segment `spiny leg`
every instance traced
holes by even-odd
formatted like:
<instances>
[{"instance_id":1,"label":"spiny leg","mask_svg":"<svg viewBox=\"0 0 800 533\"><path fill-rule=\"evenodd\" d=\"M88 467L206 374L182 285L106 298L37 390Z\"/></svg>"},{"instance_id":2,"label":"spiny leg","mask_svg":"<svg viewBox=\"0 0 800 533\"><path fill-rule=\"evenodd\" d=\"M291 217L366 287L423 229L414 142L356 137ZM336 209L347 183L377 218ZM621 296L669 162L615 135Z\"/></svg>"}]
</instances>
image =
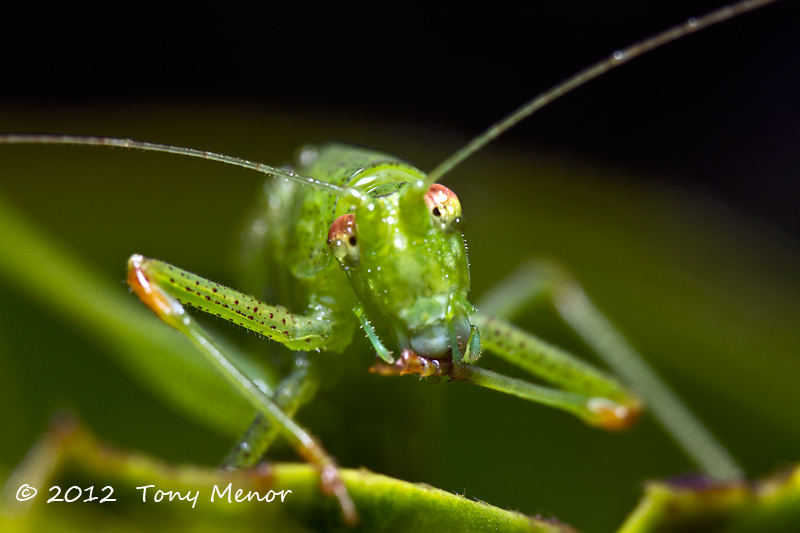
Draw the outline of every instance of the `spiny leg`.
<instances>
[{"instance_id":1,"label":"spiny leg","mask_svg":"<svg viewBox=\"0 0 800 533\"><path fill-rule=\"evenodd\" d=\"M482 346L500 357L530 373L560 388L556 389L532 384L470 365L455 365L451 377L525 398L571 412L590 424L609 430L620 430L629 427L636 419L641 409L641 402L613 377L568 353L503 320L478 312L470 318L480 331Z\"/></svg>"},{"instance_id":2,"label":"spiny leg","mask_svg":"<svg viewBox=\"0 0 800 533\"><path fill-rule=\"evenodd\" d=\"M538 385L504 375L470 364L455 364L449 375L453 380L463 381L509 394L566 411L578 416L588 424L610 430L624 429L633 421L638 410L634 407L627 407L608 399L581 394Z\"/></svg>"},{"instance_id":3,"label":"spiny leg","mask_svg":"<svg viewBox=\"0 0 800 533\"><path fill-rule=\"evenodd\" d=\"M482 298L479 307L485 312L504 317L514 316L531 304L551 303L561 317L644 401L656 419L690 458L711 477L724 480L742 478L744 474L725 448L721 446L705 427L589 299L578 283L555 264L542 262L530 262L523 265Z\"/></svg>"},{"instance_id":4,"label":"spiny leg","mask_svg":"<svg viewBox=\"0 0 800 533\"><path fill-rule=\"evenodd\" d=\"M129 260L127 281L139 298L165 322L193 340L211 363L219 370L220 374L287 438L301 457L316 467L320 474L322 493L335 496L339 501L346 523L355 524L358 520L356 509L338 472L336 462L313 437L289 417L270 397L233 365L209 335L187 314L179 301L171 292L195 287L191 301L209 302L206 296L215 295L225 289L227 296L216 301L217 309L226 310L235 317L240 316L245 309L250 310L254 305L267 310L259 317L264 320L255 321L252 315L247 315L249 322L241 322L260 332L274 331L270 326L285 320L283 324L288 329L280 331L281 341L288 346L301 344L306 339L321 340L324 327L310 328L305 325L309 322L315 326L310 318L293 316L281 308L266 305L251 298L197 277L165 263L146 259L139 255L134 255ZM185 286L163 281L175 275L191 283ZM220 304L234 298L236 303Z\"/></svg>"},{"instance_id":5,"label":"spiny leg","mask_svg":"<svg viewBox=\"0 0 800 533\"><path fill-rule=\"evenodd\" d=\"M232 448L222 462L221 468L228 470L233 470L249 468L257 464L279 433L279 428L272 424L269 419L261 414L256 414L255 418L242 437ZM271 392L270 396L278 407L289 417L293 417L299 408L306 403L316 388L317 382L307 359L302 355L298 355L295 360L295 368Z\"/></svg>"},{"instance_id":6,"label":"spiny leg","mask_svg":"<svg viewBox=\"0 0 800 533\"><path fill-rule=\"evenodd\" d=\"M213 282L164 262L135 255L129 259L129 269L135 264L137 269L150 285L159 287L161 293L168 295L179 303L189 305L199 310L226 320L280 343L293 350L310 350L324 347L332 331L330 321L324 316L309 316L293 314L283 307L264 303L251 296ZM151 304L146 301L154 311L158 312Z\"/></svg>"},{"instance_id":7,"label":"spiny leg","mask_svg":"<svg viewBox=\"0 0 800 533\"><path fill-rule=\"evenodd\" d=\"M271 203L283 204L288 203L297 187L296 182L268 179L259 190L257 198L242 232L238 256L238 285L248 292L255 294L267 287L270 271L274 268L270 261L270 252L273 247L271 232L267 231L275 221L269 218L276 215L270 207ZM316 377L312 375L310 364L305 352L291 352L295 367L268 394L288 416L293 417L300 406L308 401L315 391L317 383ZM233 470L255 466L277 436L278 428L274 427L265 416L257 414L244 434L222 461L221 468Z\"/></svg>"},{"instance_id":8,"label":"spiny leg","mask_svg":"<svg viewBox=\"0 0 800 533\"><path fill-rule=\"evenodd\" d=\"M467 382L561 409L574 414L589 424L609 430L623 430L635 421L641 409L641 402L613 377L602 372L572 355L543 341L505 321L477 312L471 316L471 333L460 358L454 354L452 358L436 359L420 356L410 349L403 350L401 357L391 365L380 361L369 370L382 375L399 375L416 374L422 377L434 377L447 376L454 380ZM479 358L481 345L530 373L560 387L560 389L538 385L478 367L473 364ZM460 351L460 346L453 339L451 346Z\"/></svg>"},{"instance_id":9,"label":"spiny leg","mask_svg":"<svg viewBox=\"0 0 800 533\"><path fill-rule=\"evenodd\" d=\"M368 339L375 349L378 357L382 360L389 364L393 364L395 361L390 352L380 340L377 335L373 327L366 316L363 306L359 304L354 310L354 312L367 336Z\"/></svg>"}]
</instances>

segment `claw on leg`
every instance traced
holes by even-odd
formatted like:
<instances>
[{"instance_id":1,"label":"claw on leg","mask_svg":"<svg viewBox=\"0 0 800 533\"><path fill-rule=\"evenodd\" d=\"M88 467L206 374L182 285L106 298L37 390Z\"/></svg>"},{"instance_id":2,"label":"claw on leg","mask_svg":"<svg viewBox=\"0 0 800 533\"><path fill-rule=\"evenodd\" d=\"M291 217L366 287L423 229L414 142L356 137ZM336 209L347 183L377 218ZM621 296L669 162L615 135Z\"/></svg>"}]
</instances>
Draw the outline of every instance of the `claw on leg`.
<instances>
[{"instance_id":1,"label":"claw on leg","mask_svg":"<svg viewBox=\"0 0 800 533\"><path fill-rule=\"evenodd\" d=\"M135 254L128 259L128 268L127 283L138 297L144 303L160 318L174 327L178 327L178 317L185 312L182 306L173 298L169 296L161 289L158 286L151 284L145 272L144 267L145 258L141 255Z\"/></svg>"},{"instance_id":2,"label":"claw on leg","mask_svg":"<svg viewBox=\"0 0 800 533\"><path fill-rule=\"evenodd\" d=\"M587 404L588 410L598 416L592 424L608 431L623 431L628 429L635 424L643 410L643 407L640 401L634 400L630 403L626 404L622 404L602 398L592 398Z\"/></svg>"},{"instance_id":3,"label":"claw on leg","mask_svg":"<svg viewBox=\"0 0 800 533\"><path fill-rule=\"evenodd\" d=\"M304 460L315 466L319 472L320 480L320 487L323 494L335 497L339 503L345 523L352 527L358 524L359 518L357 510L339 473L337 464L316 442L312 441L298 448L298 452Z\"/></svg>"},{"instance_id":4,"label":"claw on leg","mask_svg":"<svg viewBox=\"0 0 800 533\"><path fill-rule=\"evenodd\" d=\"M388 364L378 359L375 365L369 369L370 372L386 376L416 374L422 377L432 377L449 376L453 368L453 362L447 359L439 360L420 356L410 349L405 349L402 353L401 357L392 364Z\"/></svg>"}]
</instances>

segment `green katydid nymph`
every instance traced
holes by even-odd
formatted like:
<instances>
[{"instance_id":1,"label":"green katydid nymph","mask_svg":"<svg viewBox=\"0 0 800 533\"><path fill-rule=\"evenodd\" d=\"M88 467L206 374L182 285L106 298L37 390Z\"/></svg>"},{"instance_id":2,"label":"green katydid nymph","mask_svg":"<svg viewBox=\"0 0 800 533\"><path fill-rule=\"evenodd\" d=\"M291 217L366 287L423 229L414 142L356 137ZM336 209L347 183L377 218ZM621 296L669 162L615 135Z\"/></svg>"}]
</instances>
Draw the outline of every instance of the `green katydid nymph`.
<instances>
[{"instance_id":1,"label":"green katydid nymph","mask_svg":"<svg viewBox=\"0 0 800 533\"><path fill-rule=\"evenodd\" d=\"M299 150L293 169L282 169L210 152L123 139L61 135L2 134L0 143L104 145L173 153L218 161L262 172L270 177L248 225L246 260L259 279L270 286L274 300L265 300L231 289L162 261L134 255L129 258L127 280L134 293L165 322L191 338L219 371L258 412L250 428L224 461L226 468L246 468L256 464L279 432L290 441L301 456L319 469L323 491L337 497L347 523L356 523L358 514L330 454L292 418L301 404L310 400L309 386L316 378L315 358L346 350L360 325L378 356L370 371L387 376L409 374L470 383L562 409L592 425L610 430L625 429L646 406L706 474L725 480L742 475L732 459L588 299L576 281L551 265L526 265L475 306L469 300L470 279L462 209L456 193L437 182L444 174L515 124L558 97L601 74L663 44L771 1L765 0L737 4L689 21L617 52L540 95L491 128L428 174L398 157L376 150L340 143L312 144ZM187 306L229 321L296 351L296 366L272 391L249 379L188 312ZM552 302L563 319L603 358L619 379L513 325L509 319L528 302L544 299ZM477 365L482 351L490 351L548 384L544 386L493 372Z\"/></svg>"}]
</instances>

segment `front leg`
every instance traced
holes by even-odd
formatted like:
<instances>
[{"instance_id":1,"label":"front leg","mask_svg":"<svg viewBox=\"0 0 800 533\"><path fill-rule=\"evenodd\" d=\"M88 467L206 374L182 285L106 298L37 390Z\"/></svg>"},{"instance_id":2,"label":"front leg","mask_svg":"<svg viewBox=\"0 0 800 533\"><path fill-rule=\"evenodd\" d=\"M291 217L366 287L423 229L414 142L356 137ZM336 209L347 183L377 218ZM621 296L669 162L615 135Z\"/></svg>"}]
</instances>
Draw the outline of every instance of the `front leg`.
<instances>
[{"instance_id":1,"label":"front leg","mask_svg":"<svg viewBox=\"0 0 800 533\"><path fill-rule=\"evenodd\" d=\"M307 351L324 347L333 331L328 317L296 315L281 306L266 304L253 297L203 278L162 261L145 258L140 255L133 255L129 261L128 282L139 297L159 316L162 310L169 312L171 304L165 300L170 299L226 320L285 345L289 349ZM150 296L144 297L139 287L144 283L159 290Z\"/></svg>"},{"instance_id":2,"label":"front leg","mask_svg":"<svg viewBox=\"0 0 800 533\"><path fill-rule=\"evenodd\" d=\"M574 414L589 424L609 430L620 430L628 428L637 419L641 409L641 401L613 377L599 370L569 353L548 343L504 320L492 317L479 312L470 318L481 332L481 343L484 348L526 371L560 388L545 387L495 373L472 365L456 364L451 375L452 379L465 381L565 410Z\"/></svg>"},{"instance_id":3,"label":"front leg","mask_svg":"<svg viewBox=\"0 0 800 533\"><path fill-rule=\"evenodd\" d=\"M609 430L623 430L635 421L641 409L641 402L615 379L572 355L543 341L507 322L477 312L470 318L473 323L465 354L438 360L420 356L408 348L392 365L379 360L370 370L381 375L403 375L412 374L432 378L446 377L499 391L570 412L589 424ZM561 388L546 387L497 373L471 364L479 359L481 345L519 367Z\"/></svg>"},{"instance_id":4,"label":"front leg","mask_svg":"<svg viewBox=\"0 0 800 533\"><path fill-rule=\"evenodd\" d=\"M223 351L192 317L187 315L176 294L182 295L187 303L194 305L201 302L204 310L232 320L253 330L281 340L287 346L311 344L321 345L330 332L325 320L316 321L309 317L298 317L279 307L264 304L250 297L196 276L168 264L134 255L129 259L127 281L137 295L162 320L190 338L206 354L207 359L232 386L253 405L255 409L283 434L302 458L316 467L320 474L323 493L336 496L346 521L354 525L358 520L356 509L340 476L336 462L309 433L292 420L267 394L233 365Z\"/></svg>"},{"instance_id":5,"label":"front leg","mask_svg":"<svg viewBox=\"0 0 800 533\"><path fill-rule=\"evenodd\" d=\"M710 476L719 479L738 479L745 475L728 453L644 359L589 299L579 284L561 268L550 262L532 262L523 265L484 296L478 306L483 312L507 318L518 314L531 305L552 304L560 317L643 399L655 418L690 458Z\"/></svg>"}]
</instances>

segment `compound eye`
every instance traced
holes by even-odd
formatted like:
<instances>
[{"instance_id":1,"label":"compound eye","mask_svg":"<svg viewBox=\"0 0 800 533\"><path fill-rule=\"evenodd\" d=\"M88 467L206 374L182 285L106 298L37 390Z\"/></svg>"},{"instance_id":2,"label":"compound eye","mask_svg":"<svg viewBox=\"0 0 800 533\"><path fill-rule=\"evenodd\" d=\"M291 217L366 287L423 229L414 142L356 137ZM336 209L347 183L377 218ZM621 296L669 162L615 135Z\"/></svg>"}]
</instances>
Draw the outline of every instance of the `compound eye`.
<instances>
[{"instance_id":1,"label":"compound eye","mask_svg":"<svg viewBox=\"0 0 800 533\"><path fill-rule=\"evenodd\" d=\"M461 231L463 227L463 219L461 215L461 206L456 194L446 187L439 184L432 184L424 196L424 200L430 211L433 224L446 234L450 234L456 231Z\"/></svg>"},{"instance_id":2,"label":"compound eye","mask_svg":"<svg viewBox=\"0 0 800 533\"><path fill-rule=\"evenodd\" d=\"M352 214L346 214L337 218L332 224L330 228L327 241L329 245L332 255L338 260L343 270L358 266L360 259L359 245L357 235L357 228L355 222L355 216Z\"/></svg>"}]
</instances>

